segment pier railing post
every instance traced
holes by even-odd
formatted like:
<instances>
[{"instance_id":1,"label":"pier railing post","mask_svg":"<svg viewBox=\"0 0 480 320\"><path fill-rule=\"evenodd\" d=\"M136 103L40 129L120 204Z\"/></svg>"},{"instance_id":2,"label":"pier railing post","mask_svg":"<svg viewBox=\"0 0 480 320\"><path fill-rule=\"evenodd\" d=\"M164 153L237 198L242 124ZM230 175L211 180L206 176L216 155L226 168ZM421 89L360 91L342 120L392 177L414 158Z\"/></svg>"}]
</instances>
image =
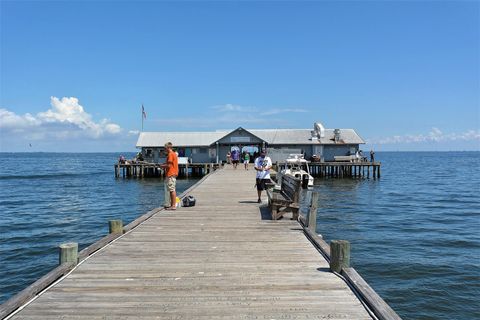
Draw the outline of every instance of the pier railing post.
<instances>
[{"instance_id":1,"label":"pier railing post","mask_svg":"<svg viewBox=\"0 0 480 320\"><path fill-rule=\"evenodd\" d=\"M108 225L109 223L109 232L110 234L115 233L117 234L118 233L122 234L123 232L123 221L121 220L109 220Z\"/></svg>"},{"instance_id":2,"label":"pier railing post","mask_svg":"<svg viewBox=\"0 0 480 320\"><path fill-rule=\"evenodd\" d=\"M330 267L331 271L339 273L341 272L343 268L347 268L350 267L350 243L345 240L332 240L330 244Z\"/></svg>"},{"instance_id":3,"label":"pier railing post","mask_svg":"<svg viewBox=\"0 0 480 320\"><path fill-rule=\"evenodd\" d=\"M70 242L72 243L65 243L60 245L59 248L59 263L60 265L64 263L72 263L76 265L78 261L78 243Z\"/></svg>"},{"instance_id":4,"label":"pier railing post","mask_svg":"<svg viewBox=\"0 0 480 320\"><path fill-rule=\"evenodd\" d=\"M315 233L316 231L316 221L317 213L319 198L319 192L313 192L312 195L310 208L308 218L308 229L309 229Z\"/></svg>"}]
</instances>

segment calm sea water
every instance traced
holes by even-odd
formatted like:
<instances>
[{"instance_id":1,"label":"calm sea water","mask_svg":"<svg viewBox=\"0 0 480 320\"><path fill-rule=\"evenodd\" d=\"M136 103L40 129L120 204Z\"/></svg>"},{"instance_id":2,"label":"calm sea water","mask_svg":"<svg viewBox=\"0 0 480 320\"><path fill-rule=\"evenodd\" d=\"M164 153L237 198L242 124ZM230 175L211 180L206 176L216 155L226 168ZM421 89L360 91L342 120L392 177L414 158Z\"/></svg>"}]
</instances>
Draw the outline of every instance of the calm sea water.
<instances>
[{"instance_id":1,"label":"calm sea water","mask_svg":"<svg viewBox=\"0 0 480 320\"><path fill-rule=\"evenodd\" d=\"M78 242L80 250L104 236L108 233L108 220L121 219L127 224L144 213L164 204L163 179L115 179L113 166L119 155L106 153L100 154L0 153L0 243L0 303L21 290L52 269L58 264L58 244L71 241ZM177 181L177 191L181 192L198 180L195 179ZM125 154L127 158L132 158L134 154Z\"/></svg>"},{"instance_id":2,"label":"calm sea water","mask_svg":"<svg viewBox=\"0 0 480 320\"><path fill-rule=\"evenodd\" d=\"M442 153L377 153L377 157L382 163L382 176L380 180L367 179L317 180L315 190L321 193L317 230L326 240L337 239L349 240L352 245L352 264L378 293L405 319L480 319L480 152ZM56 247L62 242L77 241L82 249L107 233L107 220L119 217L128 222L163 203L163 185L159 179L132 180L113 179L113 164L119 154L0 154L0 189L0 303L56 266L58 257ZM197 180L181 180L178 190L184 190Z\"/></svg>"},{"instance_id":3,"label":"calm sea water","mask_svg":"<svg viewBox=\"0 0 480 320\"><path fill-rule=\"evenodd\" d=\"M480 319L480 152L454 152L382 153L378 152L376 156L382 163L382 176L380 180L367 179L317 180L315 190L320 192L320 202L317 217L317 233L322 234L325 240L342 239L351 241L352 265L403 319Z\"/></svg>"}]
</instances>

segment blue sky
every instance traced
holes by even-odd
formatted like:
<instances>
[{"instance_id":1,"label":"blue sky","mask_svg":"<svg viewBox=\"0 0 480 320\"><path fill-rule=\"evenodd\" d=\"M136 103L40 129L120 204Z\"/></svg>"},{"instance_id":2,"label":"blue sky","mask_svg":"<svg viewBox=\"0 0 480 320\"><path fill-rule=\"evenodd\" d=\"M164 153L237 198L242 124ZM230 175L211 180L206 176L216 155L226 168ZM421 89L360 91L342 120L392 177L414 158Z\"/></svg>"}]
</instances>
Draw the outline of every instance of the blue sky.
<instances>
[{"instance_id":1,"label":"blue sky","mask_svg":"<svg viewBox=\"0 0 480 320\"><path fill-rule=\"evenodd\" d=\"M140 107L144 104L147 115L144 131L201 131L234 128L311 128L316 120L330 128L353 128L377 150L480 150L480 3L475 1L397 1L223 2L90 1L78 2L53 1L1 1L0 113L1 151L133 151L141 121Z\"/></svg>"}]
</instances>

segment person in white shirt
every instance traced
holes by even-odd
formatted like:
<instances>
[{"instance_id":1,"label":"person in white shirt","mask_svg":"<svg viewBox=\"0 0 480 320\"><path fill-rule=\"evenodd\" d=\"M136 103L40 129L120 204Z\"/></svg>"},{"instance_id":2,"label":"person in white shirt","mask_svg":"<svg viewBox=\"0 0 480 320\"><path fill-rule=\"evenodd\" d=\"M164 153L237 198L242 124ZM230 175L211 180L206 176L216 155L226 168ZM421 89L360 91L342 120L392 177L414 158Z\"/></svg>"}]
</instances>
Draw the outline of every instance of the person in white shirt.
<instances>
[{"instance_id":1,"label":"person in white shirt","mask_svg":"<svg viewBox=\"0 0 480 320\"><path fill-rule=\"evenodd\" d=\"M266 183L270 181L270 170L272 166L272 162L270 158L266 155L266 151L262 150L259 157L256 158L254 164L254 169L257 171L256 176L256 184L258 196L257 202L261 204L261 194L263 190L266 190Z\"/></svg>"}]
</instances>

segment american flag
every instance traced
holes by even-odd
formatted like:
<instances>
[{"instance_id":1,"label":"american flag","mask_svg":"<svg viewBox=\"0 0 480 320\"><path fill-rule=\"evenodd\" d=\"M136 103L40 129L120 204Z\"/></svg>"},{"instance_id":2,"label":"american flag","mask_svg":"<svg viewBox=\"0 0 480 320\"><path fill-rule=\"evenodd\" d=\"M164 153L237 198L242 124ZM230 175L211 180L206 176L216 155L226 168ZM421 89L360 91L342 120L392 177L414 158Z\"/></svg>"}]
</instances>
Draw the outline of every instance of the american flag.
<instances>
[{"instance_id":1,"label":"american flag","mask_svg":"<svg viewBox=\"0 0 480 320\"><path fill-rule=\"evenodd\" d=\"M142 105L142 115L145 120L146 118L146 112L145 112L143 104Z\"/></svg>"}]
</instances>

